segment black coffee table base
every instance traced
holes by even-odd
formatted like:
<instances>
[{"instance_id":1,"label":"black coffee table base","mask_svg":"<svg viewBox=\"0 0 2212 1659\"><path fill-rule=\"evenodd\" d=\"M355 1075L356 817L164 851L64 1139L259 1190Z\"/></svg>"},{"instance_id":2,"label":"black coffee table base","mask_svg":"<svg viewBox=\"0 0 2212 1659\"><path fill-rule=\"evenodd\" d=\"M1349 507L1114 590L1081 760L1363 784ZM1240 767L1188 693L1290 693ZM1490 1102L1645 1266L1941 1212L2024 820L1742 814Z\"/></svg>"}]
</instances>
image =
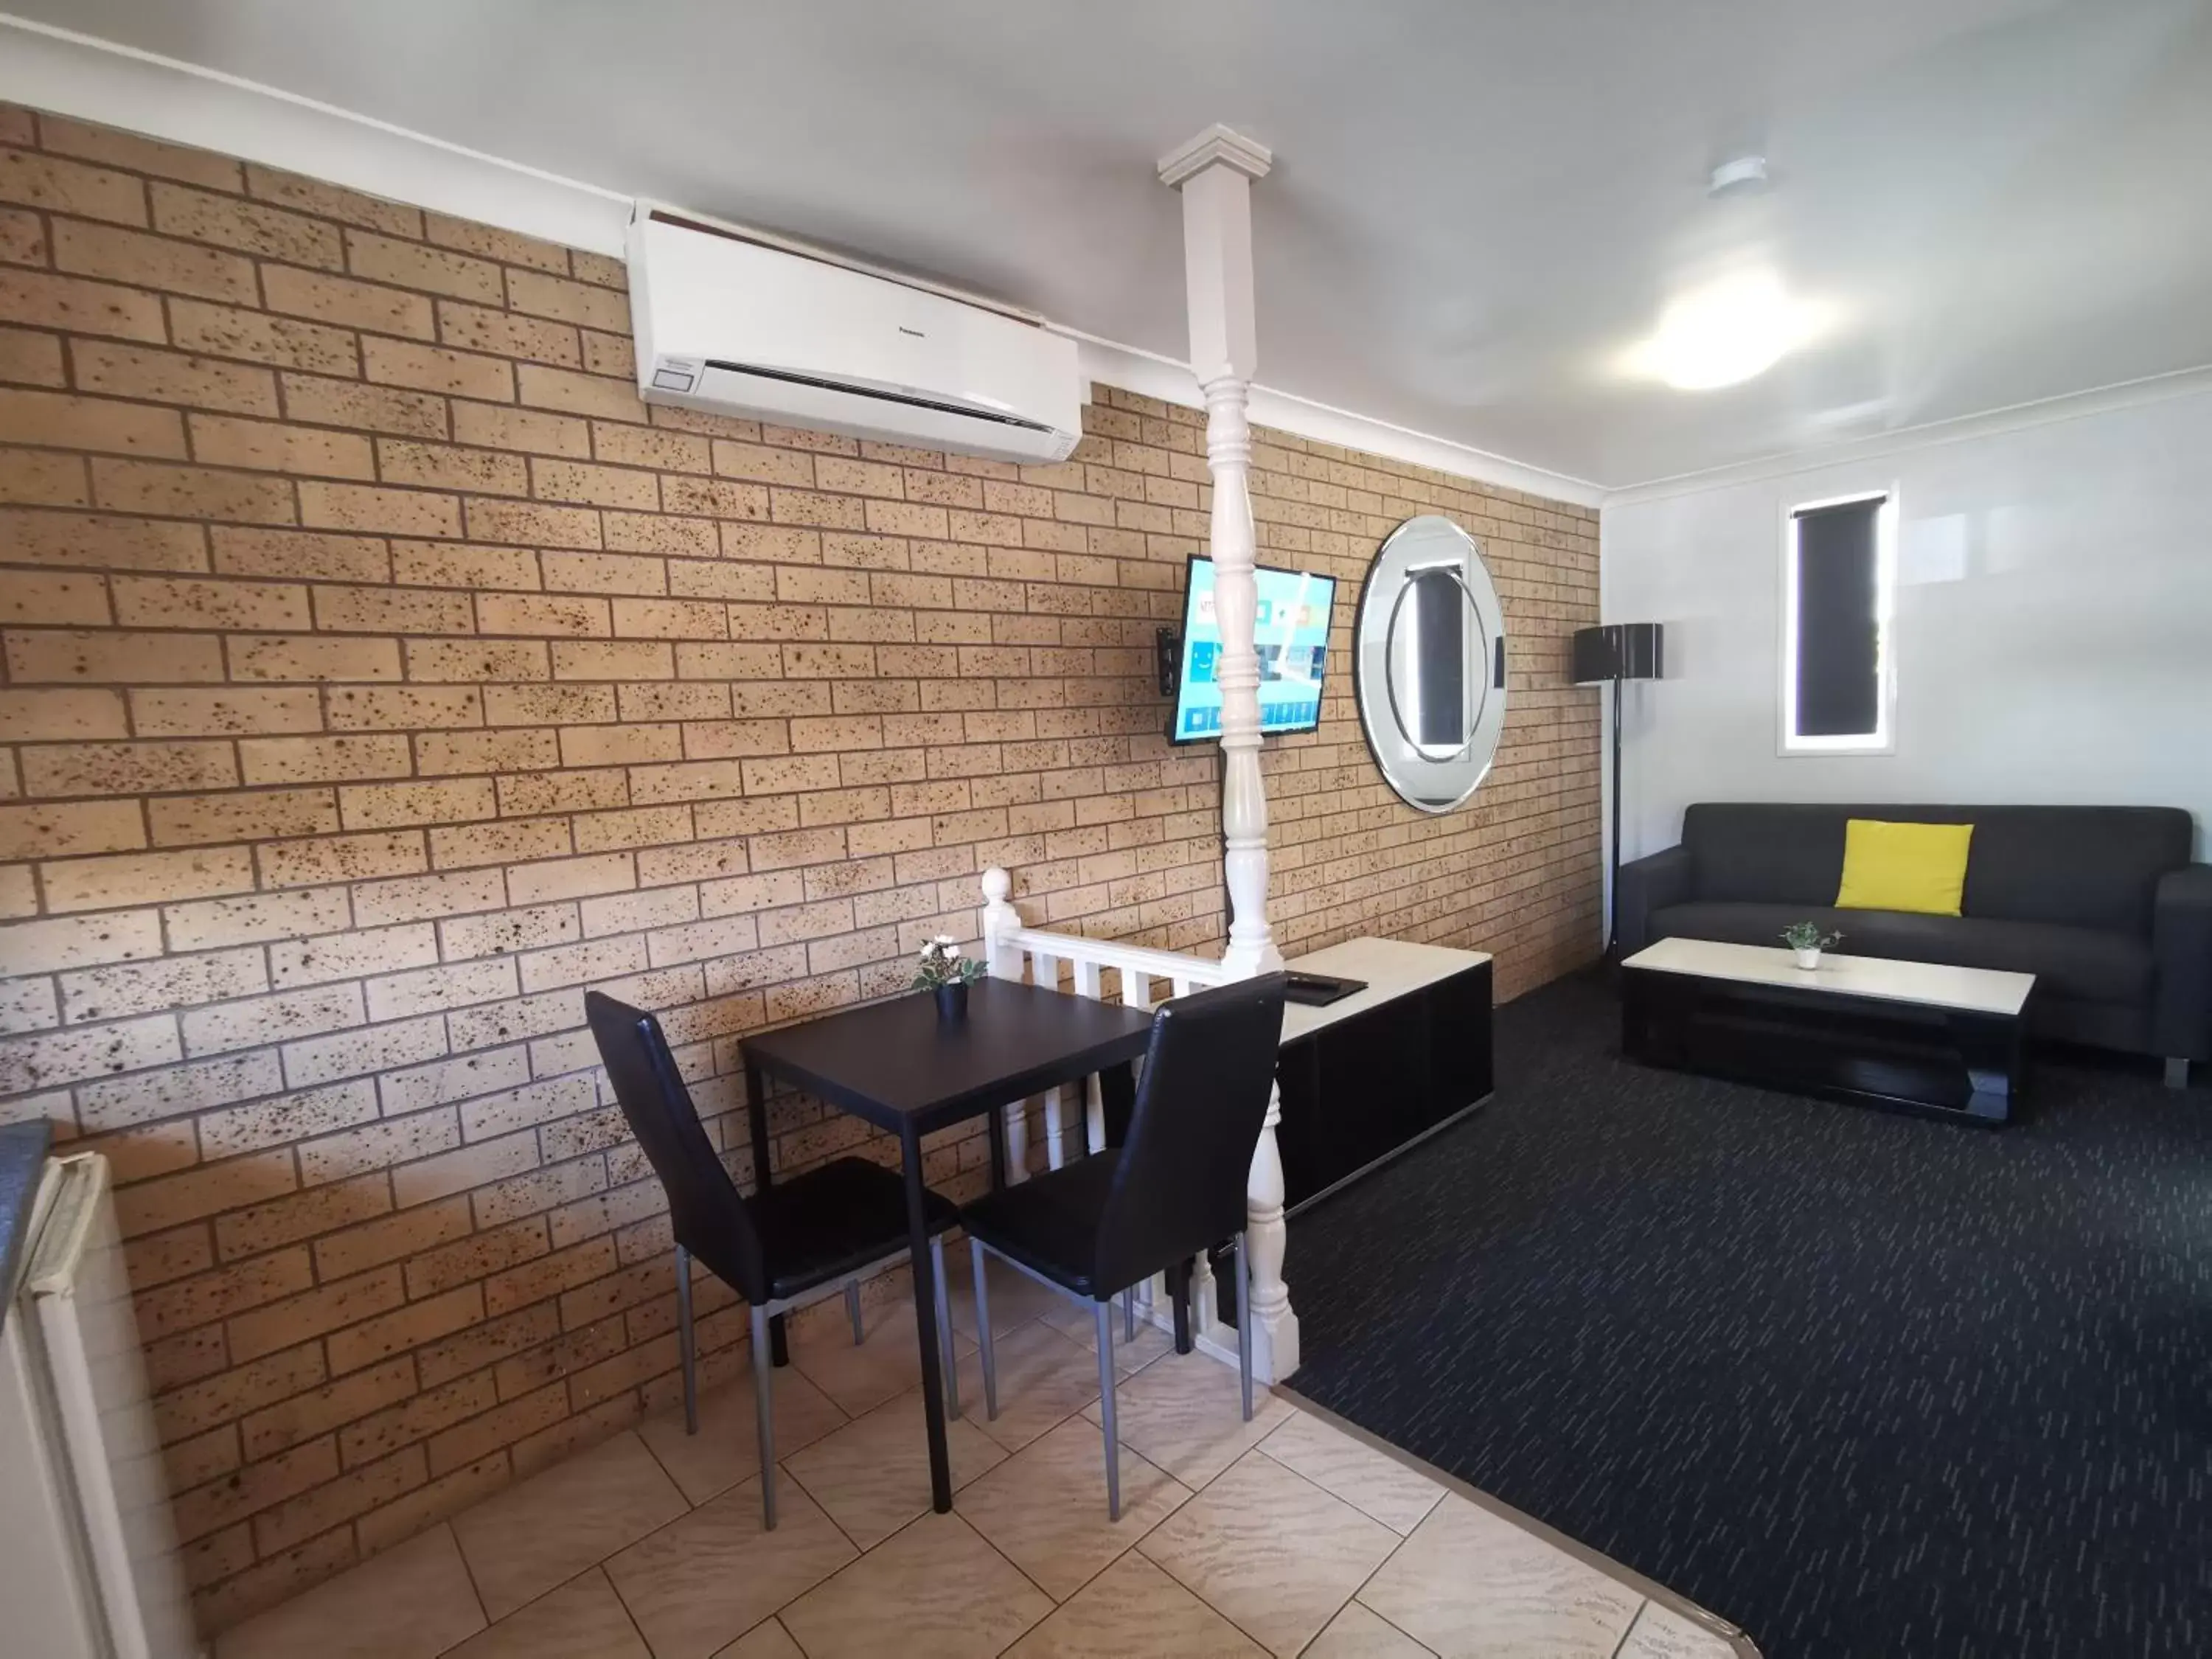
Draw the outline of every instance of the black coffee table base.
<instances>
[{"instance_id":1,"label":"black coffee table base","mask_svg":"<svg viewBox=\"0 0 2212 1659\"><path fill-rule=\"evenodd\" d=\"M1988 1127L2007 1123L2023 1090L2026 1016L1993 1014L1625 966L1621 973L1624 1054L1639 1062L1844 1102L1899 1109Z\"/></svg>"}]
</instances>

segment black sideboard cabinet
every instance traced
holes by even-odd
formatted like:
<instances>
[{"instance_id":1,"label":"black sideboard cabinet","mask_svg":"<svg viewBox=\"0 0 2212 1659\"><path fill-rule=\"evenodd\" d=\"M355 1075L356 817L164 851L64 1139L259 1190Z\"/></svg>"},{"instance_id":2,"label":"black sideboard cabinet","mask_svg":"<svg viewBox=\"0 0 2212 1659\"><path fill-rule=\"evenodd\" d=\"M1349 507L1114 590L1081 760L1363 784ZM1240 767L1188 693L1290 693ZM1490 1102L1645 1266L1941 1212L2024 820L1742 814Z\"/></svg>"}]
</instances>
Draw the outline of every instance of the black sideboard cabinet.
<instances>
[{"instance_id":1,"label":"black sideboard cabinet","mask_svg":"<svg viewBox=\"0 0 2212 1659\"><path fill-rule=\"evenodd\" d=\"M1288 1010L1278 1071L1281 1110L1278 1139L1285 1174L1286 1208L1292 1212L1484 1100L1492 1091L1492 969L1487 956L1451 951L1469 965L1417 983L1397 985L1353 955L1364 945L1387 945L1387 941L1353 941L1297 962L1297 968L1370 980L1370 989L1336 1008Z\"/></svg>"}]
</instances>

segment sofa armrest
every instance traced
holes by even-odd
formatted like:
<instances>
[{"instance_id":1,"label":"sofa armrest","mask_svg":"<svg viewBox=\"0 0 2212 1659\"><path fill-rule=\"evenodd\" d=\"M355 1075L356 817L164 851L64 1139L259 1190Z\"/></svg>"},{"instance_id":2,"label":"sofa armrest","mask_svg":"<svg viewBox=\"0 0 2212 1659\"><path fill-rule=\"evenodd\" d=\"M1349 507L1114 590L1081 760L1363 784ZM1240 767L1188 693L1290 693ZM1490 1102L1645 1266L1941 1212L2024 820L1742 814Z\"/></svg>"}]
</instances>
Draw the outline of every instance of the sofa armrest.
<instances>
[{"instance_id":1,"label":"sofa armrest","mask_svg":"<svg viewBox=\"0 0 2212 1659\"><path fill-rule=\"evenodd\" d=\"M1619 951L1624 955L1640 950L1651 942L1650 919L1656 910L1686 901L1692 896L1692 863L1686 846L1680 845L1621 866L1619 872L1615 896L1615 937Z\"/></svg>"},{"instance_id":2,"label":"sofa armrest","mask_svg":"<svg viewBox=\"0 0 2212 1659\"><path fill-rule=\"evenodd\" d=\"M2168 872L2157 884L2154 909L2153 945L2155 962L2154 1036L2156 1050L2167 1058L2212 1060L2212 865L2194 864Z\"/></svg>"}]
</instances>

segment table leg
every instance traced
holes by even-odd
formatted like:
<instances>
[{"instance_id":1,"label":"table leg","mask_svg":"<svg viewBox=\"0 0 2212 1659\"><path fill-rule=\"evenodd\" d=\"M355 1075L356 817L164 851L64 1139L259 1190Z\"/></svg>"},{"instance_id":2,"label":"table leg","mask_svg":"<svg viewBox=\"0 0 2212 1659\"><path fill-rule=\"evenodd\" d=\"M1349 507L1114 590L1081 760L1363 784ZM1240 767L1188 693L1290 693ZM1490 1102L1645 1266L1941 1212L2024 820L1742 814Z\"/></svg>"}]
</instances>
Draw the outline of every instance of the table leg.
<instances>
[{"instance_id":1,"label":"table leg","mask_svg":"<svg viewBox=\"0 0 2212 1659\"><path fill-rule=\"evenodd\" d=\"M902 1138L915 1310L918 1330L926 1432L930 1462L933 1509L939 1513L949 1512L952 1506L944 1389L936 1309L937 1296L929 1243L920 1138L909 1127Z\"/></svg>"},{"instance_id":2,"label":"table leg","mask_svg":"<svg viewBox=\"0 0 2212 1659\"><path fill-rule=\"evenodd\" d=\"M1008 1183L1008 1151L1005 1108L994 1108L986 1114L988 1127L993 1191L1002 1191Z\"/></svg>"},{"instance_id":3,"label":"table leg","mask_svg":"<svg viewBox=\"0 0 2212 1659\"><path fill-rule=\"evenodd\" d=\"M1965 1109L1969 1116L2001 1124L2009 1120L2013 1105L2020 1097L2023 1079L2025 1018L1972 1014L1954 1011L1946 1021L1973 1093Z\"/></svg>"},{"instance_id":4,"label":"table leg","mask_svg":"<svg viewBox=\"0 0 2212 1659\"><path fill-rule=\"evenodd\" d=\"M1133 1068L1127 1062L1106 1067L1098 1073L1106 1146L1117 1148L1124 1143L1133 1111L1135 1088Z\"/></svg>"},{"instance_id":5,"label":"table leg","mask_svg":"<svg viewBox=\"0 0 2212 1659\"><path fill-rule=\"evenodd\" d=\"M744 1080L756 1191L764 1190L770 1183L770 1154L764 1081L757 1066L748 1057L744 1062ZM769 1321L769 1345L772 1361L777 1367L789 1364L786 1317L778 1314Z\"/></svg>"},{"instance_id":6,"label":"table leg","mask_svg":"<svg viewBox=\"0 0 2212 1659\"><path fill-rule=\"evenodd\" d=\"M1687 977L1645 969L1626 969L1620 975L1622 1021L1622 1053L1632 1060L1662 1067L1688 1069L1687 1036L1698 998L1697 983Z\"/></svg>"}]
</instances>

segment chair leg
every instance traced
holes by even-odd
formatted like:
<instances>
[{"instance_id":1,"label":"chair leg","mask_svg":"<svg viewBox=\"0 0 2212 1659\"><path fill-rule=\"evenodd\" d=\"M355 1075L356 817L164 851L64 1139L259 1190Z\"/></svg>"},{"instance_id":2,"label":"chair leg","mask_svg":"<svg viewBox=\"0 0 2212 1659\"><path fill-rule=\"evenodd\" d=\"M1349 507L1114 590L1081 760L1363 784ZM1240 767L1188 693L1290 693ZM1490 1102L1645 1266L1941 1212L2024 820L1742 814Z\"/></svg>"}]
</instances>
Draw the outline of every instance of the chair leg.
<instances>
[{"instance_id":1,"label":"chair leg","mask_svg":"<svg viewBox=\"0 0 2212 1659\"><path fill-rule=\"evenodd\" d=\"M751 1340L757 1399L757 1423L764 1528L773 1531L776 1525L775 1492L776 1468L774 1445L772 1391L774 1370L769 1315L757 1304L750 1312Z\"/></svg>"},{"instance_id":2,"label":"chair leg","mask_svg":"<svg viewBox=\"0 0 2212 1659\"><path fill-rule=\"evenodd\" d=\"M1122 1292L1123 1335L1125 1342L1133 1343L1135 1336L1135 1288L1133 1284Z\"/></svg>"},{"instance_id":3,"label":"chair leg","mask_svg":"<svg viewBox=\"0 0 2212 1659\"><path fill-rule=\"evenodd\" d=\"M1194 1349L1190 1310L1191 1261L1184 1259L1168 1269L1167 1277L1171 1292L1173 1335L1175 1350L1179 1354L1189 1354Z\"/></svg>"},{"instance_id":4,"label":"chair leg","mask_svg":"<svg viewBox=\"0 0 2212 1659\"><path fill-rule=\"evenodd\" d=\"M975 1297L979 1329L980 1359L985 1393L988 1419L995 1420L998 1414L994 1340L988 1297L985 1247L979 1239L971 1239Z\"/></svg>"},{"instance_id":5,"label":"chair leg","mask_svg":"<svg viewBox=\"0 0 2212 1659\"><path fill-rule=\"evenodd\" d=\"M2166 1057L2164 1063L2164 1079L2166 1086L2172 1089L2185 1090L2189 1086L2191 1062L2187 1058Z\"/></svg>"},{"instance_id":6,"label":"chair leg","mask_svg":"<svg viewBox=\"0 0 2212 1659\"><path fill-rule=\"evenodd\" d=\"M693 1436L697 1432L697 1401L695 1339L690 1252L679 1244L675 1249L679 1340L686 1434Z\"/></svg>"},{"instance_id":7,"label":"chair leg","mask_svg":"<svg viewBox=\"0 0 2212 1659\"><path fill-rule=\"evenodd\" d=\"M1109 1298L1095 1304L1096 1329L1101 1390L1101 1419L1110 1521L1118 1522L1120 1511L1118 1477L1118 1440L1111 1306Z\"/></svg>"},{"instance_id":8,"label":"chair leg","mask_svg":"<svg viewBox=\"0 0 2212 1659\"><path fill-rule=\"evenodd\" d=\"M845 1288L845 1298L854 1346L861 1346L864 1340L864 1328L859 1279L855 1279L848 1281Z\"/></svg>"},{"instance_id":9,"label":"chair leg","mask_svg":"<svg viewBox=\"0 0 2212 1659\"><path fill-rule=\"evenodd\" d=\"M1249 1422L1254 1415L1254 1382L1252 1365L1252 1328L1249 1307L1249 1283L1247 1271L1246 1234L1241 1231L1235 1239L1235 1269L1237 1283L1237 1310L1243 1411L1244 1421Z\"/></svg>"},{"instance_id":10,"label":"chair leg","mask_svg":"<svg viewBox=\"0 0 2212 1659\"><path fill-rule=\"evenodd\" d=\"M957 1351L953 1340L942 1234L933 1234L930 1242L931 1262L933 1276L933 1297L945 1400L948 1418L957 1419L962 1415L957 1374Z\"/></svg>"}]
</instances>

